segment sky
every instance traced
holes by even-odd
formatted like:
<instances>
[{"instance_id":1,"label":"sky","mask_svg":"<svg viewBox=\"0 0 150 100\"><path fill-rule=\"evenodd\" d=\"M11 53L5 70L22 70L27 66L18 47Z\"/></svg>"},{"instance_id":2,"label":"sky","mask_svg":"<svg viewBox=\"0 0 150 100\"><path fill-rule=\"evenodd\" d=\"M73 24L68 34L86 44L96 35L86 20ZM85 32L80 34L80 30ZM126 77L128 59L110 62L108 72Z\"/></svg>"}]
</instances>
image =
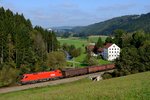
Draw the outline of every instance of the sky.
<instances>
[{"instance_id":1,"label":"sky","mask_svg":"<svg viewBox=\"0 0 150 100\"><path fill-rule=\"evenodd\" d=\"M4 7L5 9L9 9L8 8L14 12L15 13L17 12L24 15L26 17L24 18L30 19L33 25L33 26L37 25L41 26L45 28L63 26L85 26L87 25L96 23L110 19L114 17L122 16L125 15L144 14L150 12L150 0L0 0L0 7Z\"/></svg>"}]
</instances>

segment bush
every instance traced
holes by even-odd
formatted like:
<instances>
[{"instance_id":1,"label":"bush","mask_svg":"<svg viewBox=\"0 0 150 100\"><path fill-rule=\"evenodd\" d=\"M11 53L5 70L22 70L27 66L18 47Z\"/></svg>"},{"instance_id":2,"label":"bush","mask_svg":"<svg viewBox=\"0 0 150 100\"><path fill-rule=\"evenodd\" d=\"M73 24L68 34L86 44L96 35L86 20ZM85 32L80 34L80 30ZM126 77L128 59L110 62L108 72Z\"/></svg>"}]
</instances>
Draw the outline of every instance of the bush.
<instances>
[{"instance_id":1,"label":"bush","mask_svg":"<svg viewBox=\"0 0 150 100\"><path fill-rule=\"evenodd\" d=\"M131 74L128 70L124 70L124 75L127 75Z\"/></svg>"},{"instance_id":2,"label":"bush","mask_svg":"<svg viewBox=\"0 0 150 100\"><path fill-rule=\"evenodd\" d=\"M102 59L102 56L100 55L96 58L98 59Z\"/></svg>"},{"instance_id":3,"label":"bush","mask_svg":"<svg viewBox=\"0 0 150 100\"><path fill-rule=\"evenodd\" d=\"M4 65L1 71L0 72L0 87L12 85L12 84L16 83L17 79L17 78L19 75L19 71L13 68L9 67L9 65Z\"/></svg>"},{"instance_id":4,"label":"bush","mask_svg":"<svg viewBox=\"0 0 150 100\"><path fill-rule=\"evenodd\" d=\"M105 73L102 75L103 79L108 79L112 78L112 75L109 73Z\"/></svg>"},{"instance_id":5,"label":"bush","mask_svg":"<svg viewBox=\"0 0 150 100\"><path fill-rule=\"evenodd\" d=\"M99 63L96 58L92 57L88 60L87 64L88 62L88 65L92 66L93 65L98 65Z\"/></svg>"},{"instance_id":6,"label":"bush","mask_svg":"<svg viewBox=\"0 0 150 100\"><path fill-rule=\"evenodd\" d=\"M134 74L140 72L137 70L132 70L131 73Z\"/></svg>"}]
</instances>

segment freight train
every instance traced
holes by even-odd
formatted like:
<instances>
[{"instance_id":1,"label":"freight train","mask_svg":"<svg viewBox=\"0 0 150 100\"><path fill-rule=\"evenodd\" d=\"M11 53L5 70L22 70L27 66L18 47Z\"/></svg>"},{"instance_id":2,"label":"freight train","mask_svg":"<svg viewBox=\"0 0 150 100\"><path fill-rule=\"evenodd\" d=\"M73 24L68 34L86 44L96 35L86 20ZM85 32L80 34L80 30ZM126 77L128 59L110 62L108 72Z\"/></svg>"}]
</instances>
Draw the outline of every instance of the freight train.
<instances>
[{"instance_id":1,"label":"freight train","mask_svg":"<svg viewBox=\"0 0 150 100\"><path fill-rule=\"evenodd\" d=\"M115 65L113 64L106 64L108 65L94 66L90 66L83 68L74 68L68 69L56 70L52 71L42 72L27 74L23 74L21 79L20 82L23 86L23 84L28 84L40 82L51 80L53 80L57 79L70 77L82 75L86 74L93 73L97 72L102 71L113 69L115 68Z\"/></svg>"}]
</instances>

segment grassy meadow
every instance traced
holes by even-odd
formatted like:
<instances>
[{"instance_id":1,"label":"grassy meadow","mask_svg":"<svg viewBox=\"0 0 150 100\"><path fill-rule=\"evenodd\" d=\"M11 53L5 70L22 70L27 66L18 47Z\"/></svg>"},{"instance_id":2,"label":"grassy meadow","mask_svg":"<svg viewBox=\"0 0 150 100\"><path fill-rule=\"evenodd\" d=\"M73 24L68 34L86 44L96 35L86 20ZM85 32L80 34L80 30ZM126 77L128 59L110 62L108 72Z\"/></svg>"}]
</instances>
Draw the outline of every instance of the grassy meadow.
<instances>
[{"instance_id":1,"label":"grassy meadow","mask_svg":"<svg viewBox=\"0 0 150 100\"><path fill-rule=\"evenodd\" d=\"M87 44L87 43L86 39L74 38L59 38L61 37L57 38L61 45L65 44L72 45L73 45L77 48L82 48L86 46Z\"/></svg>"},{"instance_id":2,"label":"grassy meadow","mask_svg":"<svg viewBox=\"0 0 150 100\"><path fill-rule=\"evenodd\" d=\"M105 41L107 37L108 36L104 36L100 35L101 36L97 35L92 35L94 36L89 36L88 39L89 42L95 42L96 43L97 42L99 37L101 37L102 41L105 42Z\"/></svg>"},{"instance_id":3,"label":"grassy meadow","mask_svg":"<svg viewBox=\"0 0 150 100\"><path fill-rule=\"evenodd\" d=\"M106 80L103 80L98 82L92 81L88 79L83 79L75 82L58 85L54 86L50 86L39 88L32 89L21 91L3 94L0 94L0 100L149 100L150 96L150 72L145 72L141 73L130 75L123 77L114 78Z\"/></svg>"}]
</instances>

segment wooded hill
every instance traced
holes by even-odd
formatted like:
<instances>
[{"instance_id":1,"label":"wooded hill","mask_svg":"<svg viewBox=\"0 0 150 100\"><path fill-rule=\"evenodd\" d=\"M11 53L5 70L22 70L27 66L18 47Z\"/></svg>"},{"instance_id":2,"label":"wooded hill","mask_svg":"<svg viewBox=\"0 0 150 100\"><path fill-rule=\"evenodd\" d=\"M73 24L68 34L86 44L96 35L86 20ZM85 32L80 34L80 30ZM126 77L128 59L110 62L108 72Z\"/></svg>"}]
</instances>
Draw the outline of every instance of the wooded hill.
<instances>
[{"instance_id":1,"label":"wooded hill","mask_svg":"<svg viewBox=\"0 0 150 100\"><path fill-rule=\"evenodd\" d=\"M12 11L8 10L10 9L6 10L2 7L0 9L0 66L1 64L0 68L2 68L2 65L6 63L14 63L15 65L13 66L18 67L19 67L22 65L33 65L37 62L43 62L45 61L47 57L47 53L51 52L52 50L55 51L58 47L58 42L55 36L55 33L53 32L49 32L49 31L44 29L41 27L37 26L33 28L31 23L29 19L25 19L25 18L22 13L21 15L17 13L15 15Z\"/></svg>"},{"instance_id":2,"label":"wooded hill","mask_svg":"<svg viewBox=\"0 0 150 100\"><path fill-rule=\"evenodd\" d=\"M142 30L146 32L146 33L150 33L150 13L146 13L148 14L136 15L130 15L119 17L113 18L109 20L102 22L97 23L90 25L82 27L76 27L72 29L72 31L81 35L81 36L84 35L88 35L99 34L108 35L112 34L113 31L117 29L122 29L128 32L133 32L138 30Z\"/></svg>"}]
</instances>

